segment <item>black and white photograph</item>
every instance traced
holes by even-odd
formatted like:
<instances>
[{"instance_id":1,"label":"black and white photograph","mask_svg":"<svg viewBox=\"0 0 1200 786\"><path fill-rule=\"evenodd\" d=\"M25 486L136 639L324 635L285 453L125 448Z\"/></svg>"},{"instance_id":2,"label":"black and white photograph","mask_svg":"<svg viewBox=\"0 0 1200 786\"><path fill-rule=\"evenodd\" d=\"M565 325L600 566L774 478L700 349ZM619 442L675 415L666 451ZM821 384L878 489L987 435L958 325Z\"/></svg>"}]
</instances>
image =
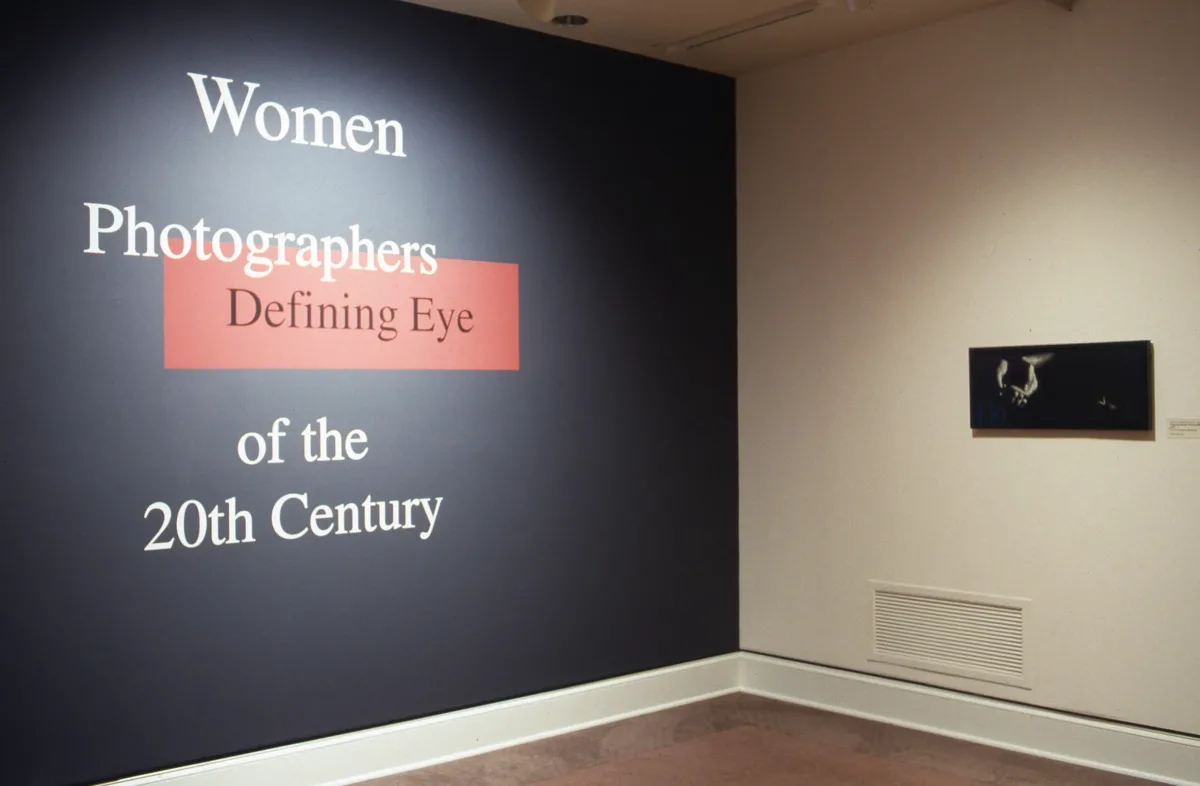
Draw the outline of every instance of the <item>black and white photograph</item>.
<instances>
[{"instance_id":1,"label":"black and white photograph","mask_svg":"<svg viewBox=\"0 0 1200 786\"><path fill-rule=\"evenodd\" d=\"M1151 345L1149 341L973 348L969 350L970 366L971 428L976 429L1065 429L1146 431L1152 429L1151 382Z\"/></svg>"}]
</instances>

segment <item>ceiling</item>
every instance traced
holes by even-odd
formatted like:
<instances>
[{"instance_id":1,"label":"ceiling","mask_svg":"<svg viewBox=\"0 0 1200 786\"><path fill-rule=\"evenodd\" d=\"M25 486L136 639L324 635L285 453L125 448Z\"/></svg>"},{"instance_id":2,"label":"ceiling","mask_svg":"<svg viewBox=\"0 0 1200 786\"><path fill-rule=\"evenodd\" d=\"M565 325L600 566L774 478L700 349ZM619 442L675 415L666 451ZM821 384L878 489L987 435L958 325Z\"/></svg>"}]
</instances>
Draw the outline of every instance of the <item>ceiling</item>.
<instances>
[{"instance_id":1,"label":"ceiling","mask_svg":"<svg viewBox=\"0 0 1200 786\"><path fill-rule=\"evenodd\" d=\"M407 0L422 5L542 31L734 76L809 54L847 45L1001 3L1009 0L793 0L557 0L555 14L581 14L591 21L584 27L570 28L540 22L521 10L516 0ZM808 8L813 10L775 22L778 16ZM709 44L702 39L734 33ZM691 48L677 46L696 37ZM757 25L756 29L740 32L743 28Z\"/></svg>"}]
</instances>

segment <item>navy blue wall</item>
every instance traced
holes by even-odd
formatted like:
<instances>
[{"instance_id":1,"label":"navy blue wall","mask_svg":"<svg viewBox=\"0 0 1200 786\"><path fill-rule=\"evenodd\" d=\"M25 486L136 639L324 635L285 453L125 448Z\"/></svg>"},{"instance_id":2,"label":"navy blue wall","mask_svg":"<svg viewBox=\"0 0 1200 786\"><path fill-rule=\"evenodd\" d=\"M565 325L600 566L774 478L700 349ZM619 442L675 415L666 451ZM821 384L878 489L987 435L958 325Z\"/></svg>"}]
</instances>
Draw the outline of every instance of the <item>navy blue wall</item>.
<instances>
[{"instance_id":1,"label":"navy blue wall","mask_svg":"<svg viewBox=\"0 0 1200 786\"><path fill-rule=\"evenodd\" d=\"M3 492L0 567L5 613L3 661L10 752L0 759L0 782L52 786L98 781L446 711L734 651L738 646L734 108L732 80L560 39L386 0L116 3L44 3L7 53L4 125ZM385 235L435 240L443 257L517 262L520 272L520 371L167 370L163 366L163 261L87 253L87 201L130 206L158 226L204 217L210 226L289 227L336 234L357 221ZM404 122L405 159L329 151L207 130L188 71L260 83L263 98ZM279 495L302 491L330 504L365 498L444 497L435 532L425 541L408 532L286 541L271 534L268 512ZM282 417L362 428L370 437L370 460L319 465L294 462L259 472L236 459L236 441ZM155 500L219 502L232 495L256 516L256 544L146 552L159 520L143 515Z\"/></svg>"}]
</instances>

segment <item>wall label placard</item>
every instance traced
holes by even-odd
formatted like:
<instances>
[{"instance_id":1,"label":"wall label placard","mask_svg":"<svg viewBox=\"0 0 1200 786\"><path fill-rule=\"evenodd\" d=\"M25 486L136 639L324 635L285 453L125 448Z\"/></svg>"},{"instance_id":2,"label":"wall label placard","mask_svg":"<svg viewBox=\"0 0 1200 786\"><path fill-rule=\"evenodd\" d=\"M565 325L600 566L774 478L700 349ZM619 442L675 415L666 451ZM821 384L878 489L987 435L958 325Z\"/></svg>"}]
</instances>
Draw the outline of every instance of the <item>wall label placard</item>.
<instances>
[{"instance_id":1,"label":"wall label placard","mask_svg":"<svg viewBox=\"0 0 1200 786\"><path fill-rule=\"evenodd\" d=\"M1174 439L1200 439L1200 418L1168 418L1168 437Z\"/></svg>"}]
</instances>

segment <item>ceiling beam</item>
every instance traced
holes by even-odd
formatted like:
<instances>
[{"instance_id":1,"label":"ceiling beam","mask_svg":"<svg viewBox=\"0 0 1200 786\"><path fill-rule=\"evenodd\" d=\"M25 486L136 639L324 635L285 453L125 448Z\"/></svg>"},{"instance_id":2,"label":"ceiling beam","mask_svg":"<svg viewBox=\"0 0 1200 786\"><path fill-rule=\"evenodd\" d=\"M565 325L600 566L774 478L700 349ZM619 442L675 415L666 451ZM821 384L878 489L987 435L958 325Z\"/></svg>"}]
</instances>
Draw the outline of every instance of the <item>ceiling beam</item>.
<instances>
[{"instance_id":1,"label":"ceiling beam","mask_svg":"<svg viewBox=\"0 0 1200 786\"><path fill-rule=\"evenodd\" d=\"M1068 11L1072 11L1076 0L1048 0L1048 1Z\"/></svg>"}]
</instances>

